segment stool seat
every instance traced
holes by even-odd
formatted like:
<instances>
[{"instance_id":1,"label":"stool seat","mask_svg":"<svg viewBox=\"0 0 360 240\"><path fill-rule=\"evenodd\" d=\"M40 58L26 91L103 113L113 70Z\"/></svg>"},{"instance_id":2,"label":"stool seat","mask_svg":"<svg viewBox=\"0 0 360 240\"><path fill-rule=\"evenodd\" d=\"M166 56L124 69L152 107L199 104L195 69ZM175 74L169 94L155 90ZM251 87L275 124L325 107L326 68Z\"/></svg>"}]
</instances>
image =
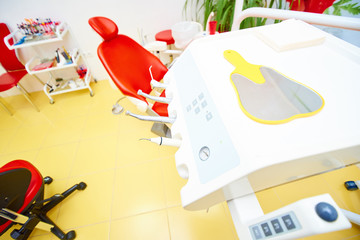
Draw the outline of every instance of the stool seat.
<instances>
[{"instance_id":1,"label":"stool seat","mask_svg":"<svg viewBox=\"0 0 360 240\"><path fill-rule=\"evenodd\" d=\"M155 35L155 38L157 41L161 41L166 42L167 45L170 45L175 43L175 41L172 36L172 31L170 30L166 30L159 32Z\"/></svg>"}]
</instances>

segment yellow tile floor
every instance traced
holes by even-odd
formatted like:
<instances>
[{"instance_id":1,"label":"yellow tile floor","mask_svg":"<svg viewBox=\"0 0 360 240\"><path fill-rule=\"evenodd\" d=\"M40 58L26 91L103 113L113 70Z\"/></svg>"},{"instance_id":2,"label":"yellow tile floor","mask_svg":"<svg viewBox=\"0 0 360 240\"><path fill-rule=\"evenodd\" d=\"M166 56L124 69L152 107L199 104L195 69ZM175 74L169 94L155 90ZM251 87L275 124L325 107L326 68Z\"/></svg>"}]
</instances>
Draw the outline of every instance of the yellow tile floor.
<instances>
[{"instance_id":1,"label":"yellow tile floor","mask_svg":"<svg viewBox=\"0 0 360 240\"><path fill-rule=\"evenodd\" d=\"M89 185L85 190L76 192L57 207L49 212L49 216L64 230L76 230L78 240L127 240L146 239L199 240L238 239L226 202L219 204L206 211L191 212L182 209L179 191L186 181L179 177L176 171L174 158L175 148L159 146L138 139L145 137L155 137L150 131L151 123L138 120L124 115L112 115L111 110L112 106L121 95L117 89L113 89L107 81L100 81L92 84L95 96L91 98L87 90L54 96L55 104L51 105L43 92L32 93L33 98L41 110L39 114L21 95L5 98L15 114L11 117L0 106L0 166L14 159L25 159L34 164L44 176L48 175L54 177L54 182L46 187L46 197L59 193L76 183L83 181ZM268 212L302 198L323 193L328 191L341 207L360 213L360 192L347 192L342 185L344 180L360 178L360 170L353 166L259 192L257 196L264 211ZM355 226L351 229L306 239L360 239L360 228ZM40 230L35 230L30 240L52 240L58 238ZM127 99L120 102L128 110L139 113ZM0 239L11 240L8 230Z\"/></svg>"}]
</instances>

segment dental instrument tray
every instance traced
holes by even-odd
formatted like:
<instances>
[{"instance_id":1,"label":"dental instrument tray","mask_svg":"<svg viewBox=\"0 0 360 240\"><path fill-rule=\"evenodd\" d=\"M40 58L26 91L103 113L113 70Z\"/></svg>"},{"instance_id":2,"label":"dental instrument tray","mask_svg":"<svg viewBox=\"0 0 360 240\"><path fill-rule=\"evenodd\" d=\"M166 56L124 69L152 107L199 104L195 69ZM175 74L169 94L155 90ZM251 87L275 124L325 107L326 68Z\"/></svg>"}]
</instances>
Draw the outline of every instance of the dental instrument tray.
<instances>
[{"instance_id":1,"label":"dental instrument tray","mask_svg":"<svg viewBox=\"0 0 360 240\"><path fill-rule=\"evenodd\" d=\"M18 29L10 34L4 38L4 41L7 46L10 50L40 45L50 43L62 41L65 36L68 32L69 30L67 25L66 22L61 22L54 28L52 34L48 34L36 35L38 34L28 35L24 36L21 30L19 29ZM15 38L16 42L17 43L11 45L10 40Z\"/></svg>"},{"instance_id":2,"label":"dental instrument tray","mask_svg":"<svg viewBox=\"0 0 360 240\"><path fill-rule=\"evenodd\" d=\"M180 176L189 180L181 190L182 206L189 210L205 209L222 201L229 200L281 184L360 162L360 93L360 49L312 26L304 23L311 31L325 38L312 45L306 45L284 51L277 51L259 37L262 30L267 32L268 26L230 32L199 39L191 43L165 76L164 81L168 86L165 94L173 98L167 110L177 116L171 128L172 136L183 140L175 156L177 169ZM256 74L263 76L265 81L256 82L244 73L244 66L254 65ZM248 64L235 65L233 60L241 56ZM260 89L267 80L269 85L266 91ZM251 92L243 100L240 95ZM283 110L287 111L274 114L274 110ZM271 99L276 91L276 99ZM258 90L265 91L254 94Z\"/></svg>"}]
</instances>

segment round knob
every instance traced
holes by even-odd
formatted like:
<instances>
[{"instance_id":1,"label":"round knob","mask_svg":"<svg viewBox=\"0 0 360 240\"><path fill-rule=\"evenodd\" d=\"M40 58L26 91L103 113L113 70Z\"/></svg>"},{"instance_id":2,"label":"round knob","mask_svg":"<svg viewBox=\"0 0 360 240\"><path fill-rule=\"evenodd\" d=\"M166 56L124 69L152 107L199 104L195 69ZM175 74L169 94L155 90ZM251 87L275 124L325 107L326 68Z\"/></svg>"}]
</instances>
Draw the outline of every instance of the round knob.
<instances>
[{"instance_id":1,"label":"round knob","mask_svg":"<svg viewBox=\"0 0 360 240\"><path fill-rule=\"evenodd\" d=\"M210 151L209 147L205 146L203 146L199 151L199 158L203 161L205 161L209 159L210 155Z\"/></svg>"},{"instance_id":2,"label":"round knob","mask_svg":"<svg viewBox=\"0 0 360 240\"><path fill-rule=\"evenodd\" d=\"M316 212L319 217L324 220L328 222L332 222L336 220L338 217L338 215L337 211L333 206L328 203L324 202L319 202L315 207Z\"/></svg>"}]
</instances>

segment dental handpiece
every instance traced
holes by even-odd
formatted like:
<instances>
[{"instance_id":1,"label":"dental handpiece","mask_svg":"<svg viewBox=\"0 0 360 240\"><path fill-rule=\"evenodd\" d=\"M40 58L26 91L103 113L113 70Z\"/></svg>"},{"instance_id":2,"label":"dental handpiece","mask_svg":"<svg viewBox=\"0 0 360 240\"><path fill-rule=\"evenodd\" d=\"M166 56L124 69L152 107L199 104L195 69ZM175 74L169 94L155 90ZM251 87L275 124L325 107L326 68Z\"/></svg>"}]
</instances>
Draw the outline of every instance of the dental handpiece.
<instances>
[{"instance_id":1,"label":"dental handpiece","mask_svg":"<svg viewBox=\"0 0 360 240\"><path fill-rule=\"evenodd\" d=\"M162 83L155 80L151 80L150 83L153 88L164 88L164 89L168 87L168 84Z\"/></svg>"},{"instance_id":2,"label":"dental handpiece","mask_svg":"<svg viewBox=\"0 0 360 240\"><path fill-rule=\"evenodd\" d=\"M171 102L172 99L171 98L161 97L152 96L143 92L142 90L138 90L137 94L139 95L155 101L157 102L166 103L167 103L167 104Z\"/></svg>"},{"instance_id":3,"label":"dental handpiece","mask_svg":"<svg viewBox=\"0 0 360 240\"><path fill-rule=\"evenodd\" d=\"M180 147L181 143L181 140L179 139L169 138L161 137L158 137L154 138L143 138L139 140L147 140L151 142L155 143L159 145L172 146L176 147Z\"/></svg>"},{"instance_id":4,"label":"dental handpiece","mask_svg":"<svg viewBox=\"0 0 360 240\"><path fill-rule=\"evenodd\" d=\"M146 116L142 115L134 114L129 111L126 111L125 114L136 118L140 120L150 121L164 123L171 123L171 124L175 122L176 118L165 117L161 116Z\"/></svg>"}]
</instances>

